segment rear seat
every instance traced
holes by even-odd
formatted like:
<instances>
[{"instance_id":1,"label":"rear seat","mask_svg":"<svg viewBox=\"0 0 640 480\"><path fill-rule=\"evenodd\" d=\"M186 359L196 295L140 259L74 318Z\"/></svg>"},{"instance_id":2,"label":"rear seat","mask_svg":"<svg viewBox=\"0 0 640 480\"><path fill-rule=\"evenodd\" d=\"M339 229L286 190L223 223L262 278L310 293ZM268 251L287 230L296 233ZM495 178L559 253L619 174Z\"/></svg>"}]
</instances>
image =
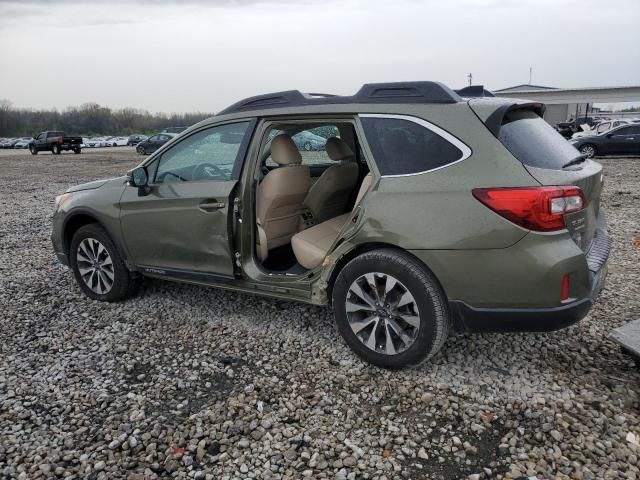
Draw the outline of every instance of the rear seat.
<instances>
[{"instance_id":1,"label":"rear seat","mask_svg":"<svg viewBox=\"0 0 640 480\"><path fill-rule=\"evenodd\" d=\"M314 268L322 263L329 249L337 237L342 228L351 216L351 212L330 219L300 232L293 236L291 240L291 244L296 258L299 264L308 269ZM371 173L368 173L364 178L361 184L354 207L356 207L369 189L373 180Z\"/></svg>"}]
</instances>

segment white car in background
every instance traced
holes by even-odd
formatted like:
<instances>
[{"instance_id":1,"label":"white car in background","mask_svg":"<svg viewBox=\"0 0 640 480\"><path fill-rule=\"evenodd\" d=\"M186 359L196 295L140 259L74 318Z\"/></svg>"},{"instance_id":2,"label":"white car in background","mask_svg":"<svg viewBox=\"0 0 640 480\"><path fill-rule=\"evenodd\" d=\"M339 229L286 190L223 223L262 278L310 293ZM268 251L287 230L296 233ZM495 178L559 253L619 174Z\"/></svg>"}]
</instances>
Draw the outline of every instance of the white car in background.
<instances>
[{"instance_id":1,"label":"white car in background","mask_svg":"<svg viewBox=\"0 0 640 480\"><path fill-rule=\"evenodd\" d=\"M93 137L95 138L90 138L86 144L87 146L92 148L95 147L106 147L107 143L105 137Z\"/></svg>"},{"instance_id":2,"label":"white car in background","mask_svg":"<svg viewBox=\"0 0 640 480\"><path fill-rule=\"evenodd\" d=\"M581 125L584 131L574 133L571 138L574 139L584 137L597 135L603 133L619 126L629 124L630 121L622 119L616 120L605 120L599 123L592 128L588 129L588 125Z\"/></svg>"},{"instance_id":3,"label":"white car in background","mask_svg":"<svg viewBox=\"0 0 640 480\"><path fill-rule=\"evenodd\" d=\"M33 141L33 138L29 137L21 137L19 141L14 144L14 148L17 149L25 149L29 148L29 144Z\"/></svg>"},{"instance_id":4,"label":"white car in background","mask_svg":"<svg viewBox=\"0 0 640 480\"><path fill-rule=\"evenodd\" d=\"M114 146L112 147L121 146L127 146L128 141L128 137L112 137L108 139L107 140L108 146Z\"/></svg>"}]
</instances>

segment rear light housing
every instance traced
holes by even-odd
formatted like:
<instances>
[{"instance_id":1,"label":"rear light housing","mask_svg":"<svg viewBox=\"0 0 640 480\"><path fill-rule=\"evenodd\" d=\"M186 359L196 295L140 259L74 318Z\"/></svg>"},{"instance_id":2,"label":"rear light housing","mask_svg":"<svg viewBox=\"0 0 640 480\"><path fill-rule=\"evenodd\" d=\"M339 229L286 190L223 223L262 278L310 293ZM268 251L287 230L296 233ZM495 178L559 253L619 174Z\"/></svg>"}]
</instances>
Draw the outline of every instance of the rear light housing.
<instances>
[{"instance_id":1,"label":"rear light housing","mask_svg":"<svg viewBox=\"0 0 640 480\"><path fill-rule=\"evenodd\" d=\"M542 232L550 232L566 229L564 215L582 210L587 204L583 193L579 187L571 186L545 186L539 187L485 188L477 188L472 191L474 197L486 206L498 214L517 225L530 230Z\"/></svg>"}]
</instances>

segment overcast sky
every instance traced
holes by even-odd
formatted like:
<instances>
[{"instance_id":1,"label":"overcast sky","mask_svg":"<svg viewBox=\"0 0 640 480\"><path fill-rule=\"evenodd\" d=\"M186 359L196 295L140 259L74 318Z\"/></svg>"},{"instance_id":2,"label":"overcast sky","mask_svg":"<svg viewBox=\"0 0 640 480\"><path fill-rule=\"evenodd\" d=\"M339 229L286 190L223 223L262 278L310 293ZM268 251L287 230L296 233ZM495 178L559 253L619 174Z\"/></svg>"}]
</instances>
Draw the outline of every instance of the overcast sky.
<instances>
[{"instance_id":1,"label":"overcast sky","mask_svg":"<svg viewBox=\"0 0 640 480\"><path fill-rule=\"evenodd\" d=\"M466 85L466 75L472 71L474 83L495 89L529 82L529 66L533 67L533 83L561 87L640 85L640 0L297 0L192 0L182 1L144 0L50 1L42 0L0 1L0 96L21 107L48 108L95 102L115 108L129 106L164 112L217 111L240 98L266 92L293 89L315 92L353 94L365 82L416 80L439 80L455 88Z\"/></svg>"}]
</instances>

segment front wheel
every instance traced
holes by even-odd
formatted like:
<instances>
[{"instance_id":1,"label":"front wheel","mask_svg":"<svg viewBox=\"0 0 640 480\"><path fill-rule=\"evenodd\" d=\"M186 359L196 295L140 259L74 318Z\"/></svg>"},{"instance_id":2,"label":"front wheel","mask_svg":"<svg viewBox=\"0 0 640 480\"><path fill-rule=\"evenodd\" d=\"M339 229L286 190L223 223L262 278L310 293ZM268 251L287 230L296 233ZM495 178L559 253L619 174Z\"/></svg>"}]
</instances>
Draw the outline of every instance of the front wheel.
<instances>
[{"instance_id":1,"label":"front wheel","mask_svg":"<svg viewBox=\"0 0 640 480\"><path fill-rule=\"evenodd\" d=\"M113 242L105 230L97 224L88 224L77 230L72 239L70 249L70 264L73 270L76 280L84 294L95 300L111 302L125 299L135 294L139 285L139 280L133 277L126 267L123 260Z\"/></svg>"},{"instance_id":2,"label":"front wheel","mask_svg":"<svg viewBox=\"0 0 640 480\"><path fill-rule=\"evenodd\" d=\"M80 154L81 152L81 148L76 148L72 151L74 151L74 154Z\"/></svg>"},{"instance_id":3,"label":"front wheel","mask_svg":"<svg viewBox=\"0 0 640 480\"><path fill-rule=\"evenodd\" d=\"M137 153L140 155L145 155L146 153L146 152L144 148L145 147L139 146L136 149Z\"/></svg>"},{"instance_id":4,"label":"front wheel","mask_svg":"<svg viewBox=\"0 0 640 480\"><path fill-rule=\"evenodd\" d=\"M591 144L585 144L580 147L579 151L588 158L592 158L596 155L597 151L595 146Z\"/></svg>"},{"instance_id":5,"label":"front wheel","mask_svg":"<svg viewBox=\"0 0 640 480\"><path fill-rule=\"evenodd\" d=\"M29 148L30 153L33 155L37 155L38 153L38 151L34 145L30 145Z\"/></svg>"},{"instance_id":6,"label":"front wheel","mask_svg":"<svg viewBox=\"0 0 640 480\"><path fill-rule=\"evenodd\" d=\"M446 298L434 276L415 258L401 251L390 249L381 249L365 253L351 260L342 270L336 280L332 293L333 307L338 331L355 353L369 363L386 368L398 368L417 365L427 360L442 348L449 331L449 317Z\"/></svg>"}]
</instances>

